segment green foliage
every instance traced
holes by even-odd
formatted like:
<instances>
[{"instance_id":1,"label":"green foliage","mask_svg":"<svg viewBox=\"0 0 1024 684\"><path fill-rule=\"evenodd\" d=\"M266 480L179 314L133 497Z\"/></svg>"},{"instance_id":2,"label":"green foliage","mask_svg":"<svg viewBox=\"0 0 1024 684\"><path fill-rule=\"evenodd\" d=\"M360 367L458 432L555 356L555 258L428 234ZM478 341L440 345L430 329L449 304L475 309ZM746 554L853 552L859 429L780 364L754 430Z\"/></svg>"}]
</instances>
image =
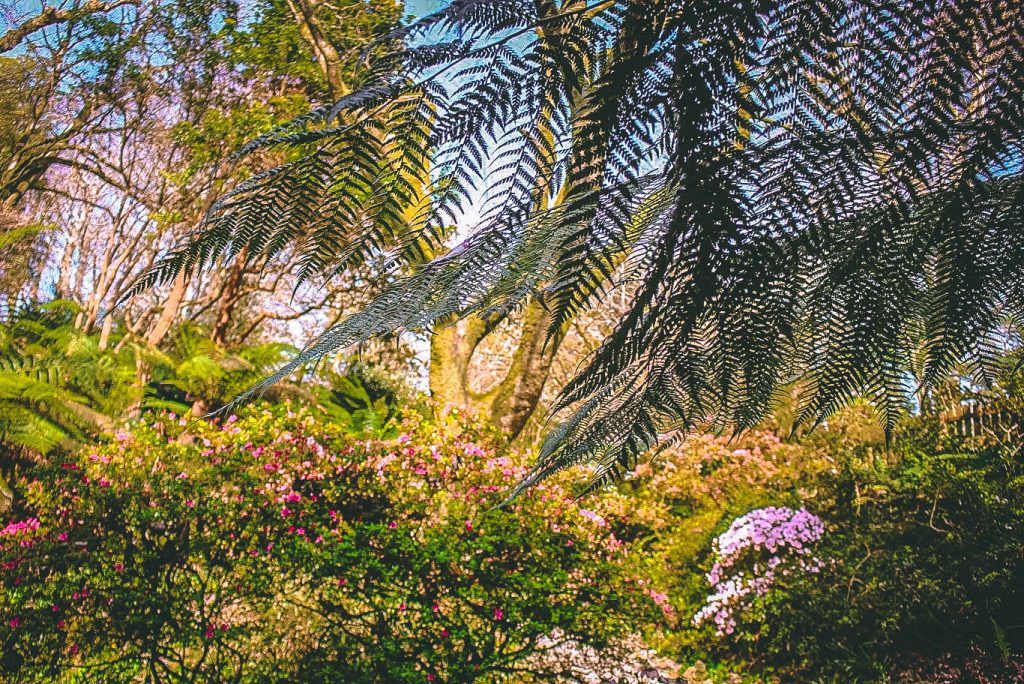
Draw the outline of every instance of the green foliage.
<instances>
[{"instance_id":1,"label":"green foliage","mask_svg":"<svg viewBox=\"0 0 1024 684\"><path fill-rule=\"evenodd\" d=\"M492 510L526 468L517 456L494 451L501 436L450 413L437 424L413 420L400 424L398 438L379 441L354 439L337 426L285 408L251 411L220 426L202 421L189 433L168 417L148 420L100 445L33 475L19 523L0 531L0 669L9 677L39 681L136 681L141 677L202 682L242 681L437 682L528 681L528 673L516 671L553 631L598 645L656 617L655 602L630 568L624 546L597 520L566 501L565 483L549 482L504 511Z\"/></svg>"},{"instance_id":2,"label":"green foliage","mask_svg":"<svg viewBox=\"0 0 1024 684\"><path fill-rule=\"evenodd\" d=\"M339 84L329 84L308 37L303 35L304 28L294 15L292 7L312 8L311 16L306 20L315 22L315 28L323 30L326 43L338 54L340 63L334 65L345 89L360 86L368 75L368 65L374 54L382 52L387 46L385 41L366 52L373 41L381 38L396 26L401 17L402 3L391 0L344 0L327 5L298 2L292 4L285 0L264 0L258 4L254 18L233 33L230 49L230 62L239 69L244 77L269 77L273 80L302 84L309 99L322 102Z\"/></svg>"},{"instance_id":3,"label":"green foliage","mask_svg":"<svg viewBox=\"0 0 1024 684\"><path fill-rule=\"evenodd\" d=\"M340 369L344 372L327 371L322 374L326 385L318 389L319 403L325 408L326 414L331 420L348 425L355 432L366 432L379 433L397 416L400 410L410 411L415 403L411 393L402 382L379 370L360 362L356 361Z\"/></svg>"},{"instance_id":4,"label":"green foliage","mask_svg":"<svg viewBox=\"0 0 1024 684\"><path fill-rule=\"evenodd\" d=\"M994 658L988 668L1013 667L1010 656L1024 651L1024 636L1016 626L1024 609L1024 558L1024 474L1018 456L1001 448L947 454L937 448L935 418L918 418L908 422L898 451L884 459L859 457L838 447L832 453L839 467L816 476L813 508L827 523L827 531L814 554L824 562L820 573L794 573L777 581L758 615L750 615L735 637L721 639L709 633L697 636L696 643L712 653L772 667L793 676L879 681L911 665L914 653L928 660L951 654L960 659L971 657L971 648Z\"/></svg>"},{"instance_id":5,"label":"green foliage","mask_svg":"<svg viewBox=\"0 0 1024 684\"><path fill-rule=\"evenodd\" d=\"M246 141L271 129L283 121L308 111L309 104L304 96L292 94L276 96L254 102L246 101L236 107L224 110L213 108L205 110L197 121L182 121L175 124L172 134L173 139L184 146L188 153L188 164L179 170L167 173L175 183L184 186L201 171L222 162L229 155L244 145ZM240 177L251 175L251 171L243 169Z\"/></svg>"},{"instance_id":6,"label":"green foliage","mask_svg":"<svg viewBox=\"0 0 1024 684\"><path fill-rule=\"evenodd\" d=\"M0 446L5 470L16 460L70 450L142 411L169 410L184 414L222 404L295 354L295 348L283 343L264 343L227 351L212 343L202 329L191 325L178 326L164 353L114 333L102 349L99 334L83 335L73 324L78 309L69 302L54 301L38 307L20 310L8 323L0 325ZM303 369L292 382L281 383L265 398L276 403L290 398L314 407L355 432L380 430L395 415L400 399L411 403L411 395L399 382L374 369L357 364L344 366L339 373ZM140 362L146 371L140 375Z\"/></svg>"},{"instance_id":7,"label":"green foliage","mask_svg":"<svg viewBox=\"0 0 1024 684\"><path fill-rule=\"evenodd\" d=\"M0 439L8 446L46 453L62 443L79 440L112 425L111 415L126 408L136 394L133 389L135 356L130 353L118 354L98 349L96 338L83 335L73 327L74 304L57 301L36 309L20 312L10 322L0 326Z\"/></svg>"},{"instance_id":8,"label":"green foliage","mask_svg":"<svg viewBox=\"0 0 1024 684\"><path fill-rule=\"evenodd\" d=\"M203 408L217 404L288 358L297 350L285 343L267 343L249 346L232 351L225 350L211 341L205 330L193 324L186 323L176 328L167 345L167 362L153 371L157 389L154 397L145 403L149 407L188 412L197 401ZM268 398L274 400L303 394L294 383L284 383Z\"/></svg>"}]
</instances>

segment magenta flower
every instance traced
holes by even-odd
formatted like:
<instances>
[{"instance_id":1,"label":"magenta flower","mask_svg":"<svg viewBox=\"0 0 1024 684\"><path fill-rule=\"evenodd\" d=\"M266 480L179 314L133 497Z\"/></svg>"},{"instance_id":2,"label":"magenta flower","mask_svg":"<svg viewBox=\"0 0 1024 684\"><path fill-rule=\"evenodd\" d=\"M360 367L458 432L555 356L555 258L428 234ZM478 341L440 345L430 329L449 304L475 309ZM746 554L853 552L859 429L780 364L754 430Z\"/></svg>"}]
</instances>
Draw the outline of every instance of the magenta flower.
<instances>
[{"instance_id":1,"label":"magenta flower","mask_svg":"<svg viewBox=\"0 0 1024 684\"><path fill-rule=\"evenodd\" d=\"M504 615L503 611L500 609L495 609L494 614L494 620L499 621L503 619Z\"/></svg>"}]
</instances>

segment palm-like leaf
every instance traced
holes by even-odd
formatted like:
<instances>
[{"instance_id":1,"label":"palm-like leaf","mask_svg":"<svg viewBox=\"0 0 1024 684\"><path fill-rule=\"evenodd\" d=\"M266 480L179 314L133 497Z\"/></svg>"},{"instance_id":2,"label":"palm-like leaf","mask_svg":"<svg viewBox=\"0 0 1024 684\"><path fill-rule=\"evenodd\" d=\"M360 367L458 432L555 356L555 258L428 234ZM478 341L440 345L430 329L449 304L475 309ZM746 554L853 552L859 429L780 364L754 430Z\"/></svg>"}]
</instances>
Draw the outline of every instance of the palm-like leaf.
<instances>
[{"instance_id":1,"label":"palm-like leaf","mask_svg":"<svg viewBox=\"0 0 1024 684\"><path fill-rule=\"evenodd\" d=\"M813 425L858 394L871 397L887 427L897 418L912 387L908 373L915 359L928 386L958 362L975 360L984 369L1000 325L1024 315L1024 248L1022 156L1024 121L1024 7L1014 0L739 0L732 2L677 0L455 0L447 9L401 30L409 47L385 65L371 87L256 142L251 149L279 145L305 154L238 189L219 204L202 232L138 283L143 288L247 246L253 258L296 246L306 275L326 272L383 251L397 271L440 249L448 225L483 187L489 198L481 222L463 244L403 276L366 309L316 338L289 366L254 389L258 391L309 359L378 334L521 305L537 295L552 308L555 328L598 296L623 257L642 281L631 310L563 393L556 409L577 409L544 444L535 476L587 459L597 464L598 482L625 470L663 435L703 427L742 430L766 415L781 384L799 381L804 390L799 422Z\"/></svg>"}]
</instances>

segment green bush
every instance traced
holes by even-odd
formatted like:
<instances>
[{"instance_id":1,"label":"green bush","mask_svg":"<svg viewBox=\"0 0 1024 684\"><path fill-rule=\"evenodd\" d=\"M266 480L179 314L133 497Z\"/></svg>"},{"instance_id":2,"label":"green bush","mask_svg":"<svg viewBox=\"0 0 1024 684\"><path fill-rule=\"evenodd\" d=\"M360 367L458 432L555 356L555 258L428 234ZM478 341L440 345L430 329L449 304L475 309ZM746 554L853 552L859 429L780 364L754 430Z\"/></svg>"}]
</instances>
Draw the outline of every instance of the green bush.
<instances>
[{"instance_id":1,"label":"green bush","mask_svg":"<svg viewBox=\"0 0 1024 684\"><path fill-rule=\"evenodd\" d=\"M898 452L886 462L854 462L821 478L814 509L829 525L814 553L825 562L819 573L792 573L777 583L758 618L744 625L736 638L722 639L707 634L706 648L721 655L772 666L791 675L837 677L839 681L880 681L907 666L910 660L969 655L980 650L1007 664L1024 643L1024 506L1024 468L1018 458L997 448L970 453L936 453L929 449L939 431L917 418Z\"/></svg>"},{"instance_id":2,"label":"green bush","mask_svg":"<svg viewBox=\"0 0 1024 684\"><path fill-rule=\"evenodd\" d=\"M600 517L571 503L559 480L534 488L507 510L491 511L525 470L516 456L495 451L498 436L451 413L435 424L415 418L401 425L396 440L360 440L304 412L251 410L219 427L205 422L187 433L177 421L153 418L101 445L33 474L15 522L0 533L0 665L7 678L52 681L301 681L386 682L527 680L516 668L554 632L598 646L659 616L656 593L630 569L631 558Z\"/></svg>"}]
</instances>

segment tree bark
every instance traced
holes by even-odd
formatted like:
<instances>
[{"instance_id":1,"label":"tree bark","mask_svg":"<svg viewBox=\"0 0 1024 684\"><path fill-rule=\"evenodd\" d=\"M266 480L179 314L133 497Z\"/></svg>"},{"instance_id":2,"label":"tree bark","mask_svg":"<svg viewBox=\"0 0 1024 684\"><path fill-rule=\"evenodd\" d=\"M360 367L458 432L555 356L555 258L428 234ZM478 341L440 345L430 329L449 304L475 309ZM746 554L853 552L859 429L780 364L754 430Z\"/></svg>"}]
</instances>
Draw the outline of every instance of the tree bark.
<instances>
[{"instance_id":1,"label":"tree bark","mask_svg":"<svg viewBox=\"0 0 1024 684\"><path fill-rule=\"evenodd\" d=\"M552 318L539 301L531 301L523 311L523 325L508 371L490 390L480 393L471 391L470 376L472 358L480 343L493 329L494 325L475 317L468 318L436 331L431 335L429 384L432 397L442 406L459 406L480 412L514 439L520 434L534 412L541 398L555 356L564 338L564 329L548 340L547 333Z\"/></svg>"},{"instance_id":2,"label":"tree bark","mask_svg":"<svg viewBox=\"0 0 1024 684\"><path fill-rule=\"evenodd\" d=\"M236 256L231 266L219 293L219 301L217 315L211 333L211 340L219 346L225 346L235 306L238 302L246 271L247 248L243 248Z\"/></svg>"},{"instance_id":3,"label":"tree bark","mask_svg":"<svg viewBox=\"0 0 1024 684\"><path fill-rule=\"evenodd\" d=\"M287 0L290 9L298 25L300 32L312 50L329 88L331 96L336 98L346 95L349 89L342 76L341 69L341 58L337 50L324 33L316 16L316 5L308 0Z\"/></svg>"},{"instance_id":4,"label":"tree bark","mask_svg":"<svg viewBox=\"0 0 1024 684\"><path fill-rule=\"evenodd\" d=\"M187 274L183 271L176 277L160 315L146 336L146 344L151 347L157 347L167 335L178 313L187 288Z\"/></svg>"}]
</instances>

